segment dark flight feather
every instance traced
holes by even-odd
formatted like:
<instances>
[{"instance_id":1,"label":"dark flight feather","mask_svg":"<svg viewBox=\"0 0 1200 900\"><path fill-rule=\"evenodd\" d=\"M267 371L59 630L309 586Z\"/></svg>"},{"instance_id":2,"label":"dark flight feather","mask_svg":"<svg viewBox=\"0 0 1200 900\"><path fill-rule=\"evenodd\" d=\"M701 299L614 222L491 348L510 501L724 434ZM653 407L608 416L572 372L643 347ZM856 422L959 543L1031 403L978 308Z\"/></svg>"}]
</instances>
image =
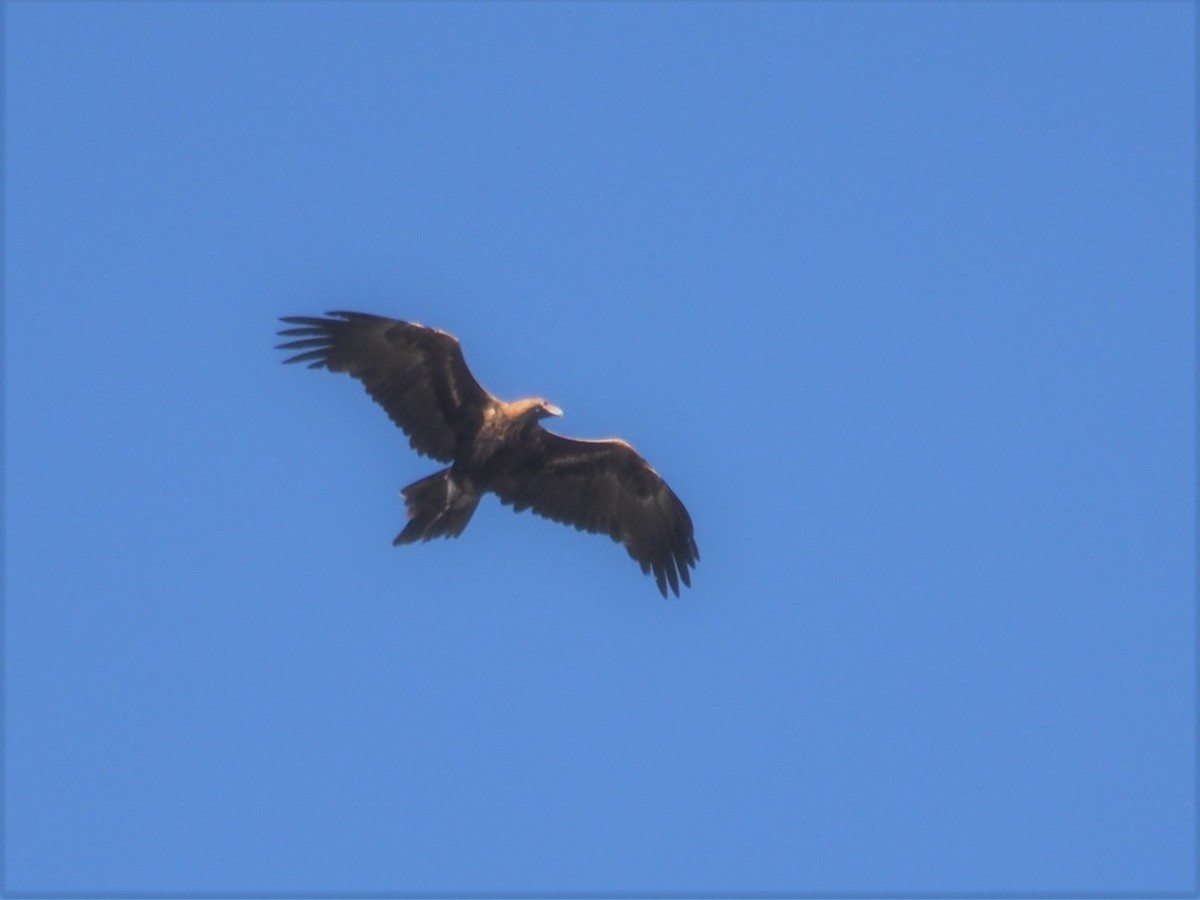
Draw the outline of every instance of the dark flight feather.
<instances>
[{"instance_id":1,"label":"dark flight feather","mask_svg":"<svg viewBox=\"0 0 1200 900\"><path fill-rule=\"evenodd\" d=\"M483 389L468 370L458 340L447 333L411 323L361 313L331 312L328 318L287 317L280 320L293 327L278 332L291 339L278 349L300 351L284 361L347 373L359 380L420 453L452 465L403 489L410 521L394 543L458 536L466 526L482 494L490 491L517 511L529 509L542 516L593 533L605 534L622 545L645 573L652 573L663 597L669 589L678 596L680 582L690 587L690 570L700 559L689 514L674 492L631 446L622 440L575 440L544 430L538 420L562 413L542 399L502 402Z\"/></svg>"},{"instance_id":2,"label":"dark flight feather","mask_svg":"<svg viewBox=\"0 0 1200 900\"><path fill-rule=\"evenodd\" d=\"M362 313L330 312L332 318L286 317L280 320L295 327L279 331L280 336L302 338L279 345L278 349L306 351L287 358L285 363L308 362L310 368L325 368L333 372L346 372L363 383L368 393L410 438L410 444L417 452L443 462L452 462L459 441L479 430L478 411L489 402L499 402L481 387L467 368L458 340L451 335L436 329Z\"/></svg>"}]
</instances>

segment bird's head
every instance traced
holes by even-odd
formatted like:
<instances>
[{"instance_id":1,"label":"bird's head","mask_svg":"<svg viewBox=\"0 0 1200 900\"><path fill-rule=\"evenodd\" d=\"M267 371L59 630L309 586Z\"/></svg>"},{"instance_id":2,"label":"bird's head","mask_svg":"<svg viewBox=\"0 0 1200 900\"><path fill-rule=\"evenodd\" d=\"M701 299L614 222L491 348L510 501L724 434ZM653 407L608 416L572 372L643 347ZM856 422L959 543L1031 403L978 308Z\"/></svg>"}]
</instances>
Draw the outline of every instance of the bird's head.
<instances>
[{"instance_id":1,"label":"bird's head","mask_svg":"<svg viewBox=\"0 0 1200 900\"><path fill-rule=\"evenodd\" d=\"M558 417L563 415L563 411L558 407L541 398L533 398L520 401L514 405L520 418L530 421L536 421L550 417Z\"/></svg>"},{"instance_id":2,"label":"bird's head","mask_svg":"<svg viewBox=\"0 0 1200 900\"><path fill-rule=\"evenodd\" d=\"M549 417L559 417L563 416L563 412L561 408L543 399L538 399L535 415L538 420Z\"/></svg>"}]
</instances>

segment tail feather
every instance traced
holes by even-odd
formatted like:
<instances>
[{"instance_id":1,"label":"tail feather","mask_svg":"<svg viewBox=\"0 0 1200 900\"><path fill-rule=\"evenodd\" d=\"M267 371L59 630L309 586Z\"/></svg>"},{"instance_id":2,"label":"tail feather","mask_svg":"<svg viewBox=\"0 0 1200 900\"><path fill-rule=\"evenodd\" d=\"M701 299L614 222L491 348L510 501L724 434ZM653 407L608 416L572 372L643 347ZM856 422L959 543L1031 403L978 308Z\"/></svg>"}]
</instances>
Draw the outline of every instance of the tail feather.
<instances>
[{"instance_id":1,"label":"tail feather","mask_svg":"<svg viewBox=\"0 0 1200 900\"><path fill-rule=\"evenodd\" d=\"M439 537L457 537L465 529L479 502L480 496L470 484L456 481L449 467L412 484L400 491L405 499L409 521L405 528L392 542L397 545L429 540Z\"/></svg>"}]
</instances>

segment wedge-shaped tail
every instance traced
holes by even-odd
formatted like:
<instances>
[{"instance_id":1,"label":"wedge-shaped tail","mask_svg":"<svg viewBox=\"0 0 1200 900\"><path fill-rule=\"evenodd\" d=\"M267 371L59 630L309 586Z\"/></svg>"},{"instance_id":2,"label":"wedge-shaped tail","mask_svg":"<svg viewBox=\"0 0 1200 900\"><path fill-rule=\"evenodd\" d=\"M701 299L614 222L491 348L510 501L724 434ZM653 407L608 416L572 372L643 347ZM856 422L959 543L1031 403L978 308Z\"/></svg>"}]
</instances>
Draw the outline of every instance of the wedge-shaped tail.
<instances>
[{"instance_id":1,"label":"wedge-shaped tail","mask_svg":"<svg viewBox=\"0 0 1200 900\"><path fill-rule=\"evenodd\" d=\"M429 540L439 537L458 537L470 521L481 497L469 483L461 483L454 479L449 467L412 484L400 491L406 501L409 523L395 539L392 544L397 545Z\"/></svg>"}]
</instances>

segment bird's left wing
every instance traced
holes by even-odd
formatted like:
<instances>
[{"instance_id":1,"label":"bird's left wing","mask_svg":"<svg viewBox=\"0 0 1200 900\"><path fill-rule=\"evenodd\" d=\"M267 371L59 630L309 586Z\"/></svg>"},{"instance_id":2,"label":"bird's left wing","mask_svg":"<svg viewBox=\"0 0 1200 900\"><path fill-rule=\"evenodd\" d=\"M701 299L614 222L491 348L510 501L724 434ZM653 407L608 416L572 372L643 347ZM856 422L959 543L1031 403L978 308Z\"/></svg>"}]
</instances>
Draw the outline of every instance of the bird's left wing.
<instances>
[{"instance_id":1,"label":"bird's left wing","mask_svg":"<svg viewBox=\"0 0 1200 900\"><path fill-rule=\"evenodd\" d=\"M382 406L394 423L409 435L411 444L418 452L444 462L452 462L458 441L478 429L484 407L496 399L481 387L467 367L458 339L445 332L412 323L362 313L332 312L326 317L286 317L281 320L292 327L278 333L294 339L280 345L278 349L302 351L284 361L288 363L307 362L311 368L323 367L335 372L345 372L362 382L369 394Z\"/></svg>"},{"instance_id":2,"label":"bird's left wing","mask_svg":"<svg viewBox=\"0 0 1200 900\"><path fill-rule=\"evenodd\" d=\"M665 482L629 444L620 440L575 440L539 428L535 429L540 445L530 456L529 464L504 475L493 488L502 501L519 511L528 508L547 518L595 533L602 533L623 544L645 573L653 572L660 592L666 597L668 585L678 597L680 580L690 587L689 570L699 559L691 518L680 500Z\"/></svg>"}]
</instances>

